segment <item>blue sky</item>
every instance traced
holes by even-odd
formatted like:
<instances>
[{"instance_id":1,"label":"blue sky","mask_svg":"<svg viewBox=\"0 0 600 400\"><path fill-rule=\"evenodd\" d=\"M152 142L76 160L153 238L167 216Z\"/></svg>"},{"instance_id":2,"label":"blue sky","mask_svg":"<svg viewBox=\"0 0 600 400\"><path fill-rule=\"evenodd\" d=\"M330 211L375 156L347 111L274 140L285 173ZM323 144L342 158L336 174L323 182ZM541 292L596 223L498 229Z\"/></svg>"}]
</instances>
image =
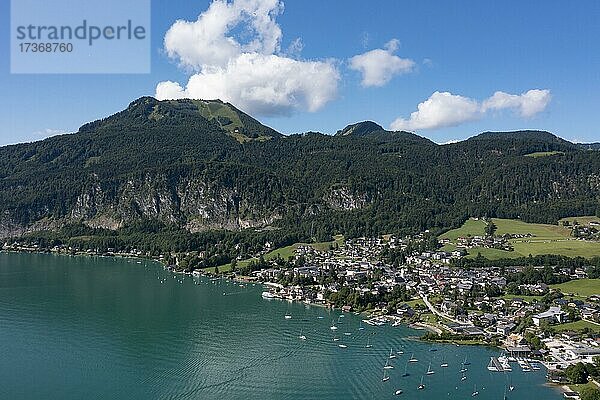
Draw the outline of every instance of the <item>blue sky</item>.
<instances>
[{"instance_id":1,"label":"blue sky","mask_svg":"<svg viewBox=\"0 0 600 400\"><path fill-rule=\"evenodd\" d=\"M465 138L486 130L545 129L569 140L585 142L600 141L600 33L598 1L470 1L452 2L430 1L283 1L285 7L270 8L275 0L239 0L229 5L232 15L225 35L212 34L199 41L183 30L171 29L171 45L164 47L165 36L177 19L188 21L191 28L204 29L208 23L197 16L209 9L210 1L152 0L151 74L73 74L11 75L9 51L10 26L9 0L0 0L0 14L5 20L1 26L0 59L0 145L41 139L58 132L73 132L83 123L115 113L137 97L156 94L159 82L172 82L162 94L167 98L206 95L226 98L284 134L311 130L332 133L350 123L366 119L375 121L387 128L410 129L439 143ZM226 35L233 40L232 55L223 62L221 54L196 53L195 49L219 48ZM213 9L213 15L221 20L221 14ZM255 21L257 29L247 30Z\"/></svg>"}]
</instances>

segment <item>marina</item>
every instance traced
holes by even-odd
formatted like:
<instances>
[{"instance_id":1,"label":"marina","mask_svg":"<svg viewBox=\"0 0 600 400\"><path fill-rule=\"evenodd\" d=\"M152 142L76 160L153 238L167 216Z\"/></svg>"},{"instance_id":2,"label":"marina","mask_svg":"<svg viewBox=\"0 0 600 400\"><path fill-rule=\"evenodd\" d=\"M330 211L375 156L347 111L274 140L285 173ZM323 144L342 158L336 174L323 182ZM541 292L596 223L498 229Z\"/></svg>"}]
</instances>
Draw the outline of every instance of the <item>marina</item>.
<instances>
[{"instance_id":1,"label":"marina","mask_svg":"<svg viewBox=\"0 0 600 400\"><path fill-rule=\"evenodd\" d=\"M361 316L313 306L263 299L261 286L246 285L241 293L238 282L174 274L155 264L100 257L73 257L33 254L0 254L0 275L3 279L3 288L0 292L0 350L4 356L0 361L0 397L20 400L43 397L43 393L53 392L61 399L81 399L90 389L101 398L125 398L132 399L169 398L236 399L243 393L243 399L305 399L388 398L398 396L423 399L462 399L471 397L475 383L481 399L500 399L510 385L515 388L508 397L518 400L545 399L560 399L560 393L546 385L543 370L524 373L520 367L500 374L486 369L491 357L501 357L499 350L483 347L436 344L434 352L430 344L417 340L421 333L404 325L393 328L389 322L379 326L363 323L364 329L359 331ZM333 341L332 321L353 335L338 335L339 341ZM36 370L62 379L29 379ZM32 356L47 351L52 357L40 359ZM461 373L465 361L470 364L468 371ZM239 293L227 297L221 293Z\"/></svg>"}]
</instances>

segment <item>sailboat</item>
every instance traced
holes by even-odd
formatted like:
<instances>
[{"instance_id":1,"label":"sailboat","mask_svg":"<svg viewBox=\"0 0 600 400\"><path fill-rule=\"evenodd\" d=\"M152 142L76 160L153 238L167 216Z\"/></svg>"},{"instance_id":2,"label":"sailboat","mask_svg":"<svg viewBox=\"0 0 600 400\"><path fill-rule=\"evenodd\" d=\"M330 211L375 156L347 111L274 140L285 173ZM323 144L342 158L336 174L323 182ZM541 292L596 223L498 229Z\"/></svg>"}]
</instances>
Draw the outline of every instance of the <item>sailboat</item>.
<instances>
[{"instance_id":1,"label":"sailboat","mask_svg":"<svg viewBox=\"0 0 600 400\"><path fill-rule=\"evenodd\" d=\"M367 343L365 347L367 348L371 348L372 346L371 342L370 344L370 340L368 337Z\"/></svg>"},{"instance_id":2,"label":"sailboat","mask_svg":"<svg viewBox=\"0 0 600 400\"><path fill-rule=\"evenodd\" d=\"M417 388L418 390L422 390L426 387L425 386L423 382L423 377L421 377L421 380L419 386Z\"/></svg>"},{"instance_id":3,"label":"sailboat","mask_svg":"<svg viewBox=\"0 0 600 400\"><path fill-rule=\"evenodd\" d=\"M305 340L307 339L305 335L303 335L302 331L302 327L300 332L299 339L301 340Z\"/></svg>"},{"instance_id":4,"label":"sailboat","mask_svg":"<svg viewBox=\"0 0 600 400\"><path fill-rule=\"evenodd\" d=\"M387 376L386 371L384 368L382 382L385 382L389 380L390 378L391 377Z\"/></svg>"},{"instance_id":5,"label":"sailboat","mask_svg":"<svg viewBox=\"0 0 600 400\"><path fill-rule=\"evenodd\" d=\"M408 361L406 364L404 374L403 372L402 377L406 377L409 376L408 369L408 364L409 366Z\"/></svg>"},{"instance_id":6,"label":"sailboat","mask_svg":"<svg viewBox=\"0 0 600 400\"><path fill-rule=\"evenodd\" d=\"M389 359L393 359L397 357L396 356L393 352L393 349L390 349L390 352Z\"/></svg>"},{"instance_id":7,"label":"sailboat","mask_svg":"<svg viewBox=\"0 0 600 400\"><path fill-rule=\"evenodd\" d=\"M445 360L445 356L442 360L442 363L439 365L443 368L447 368L448 367L448 363Z\"/></svg>"},{"instance_id":8,"label":"sailboat","mask_svg":"<svg viewBox=\"0 0 600 400\"><path fill-rule=\"evenodd\" d=\"M479 394L479 390L478 392L475 384L474 387L474 391L472 393L472 397L478 396Z\"/></svg>"},{"instance_id":9,"label":"sailboat","mask_svg":"<svg viewBox=\"0 0 600 400\"><path fill-rule=\"evenodd\" d=\"M418 358L417 360L414 356L414 352L411 356L411 359L410 357L409 362L413 363L418 362Z\"/></svg>"},{"instance_id":10,"label":"sailboat","mask_svg":"<svg viewBox=\"0 0 600 400\"><path fill-rule=\"evenodd\" d=\"M464 359L463 365L470 365L471 363L467 361L467 356L465 356L465 361Z\"/></svg>"},{"instance_id":11,"label":"sailboat","mask_svg":"<svg viewBox=\"0 0 600 400\"><path fill-rule=\"evenodd\" d=\"M362 322L361 320L359 326L358 330L361 331L365 329L363 325L362 326Z\"/></svg>"},{"instance_id":12,"label":"sailboat","mask_svg":"<svg viewBox=\"0 0 600 400\"><path fill-rule=\"evenodd\" d=\"M400 348L397 352L398 355L403 355L404 353L405 352L401 349Z\"/></svg>"},{"instance_id":13,"label":"sailboat","mask_svg":"<svg viewBox=\"0 0 600 400\"><path fill-rule=\"evenodd\" d=\"M467 378L467 377L464 372L462 374L461 381L465 381Z\"/></svg>"},{"instance_id":14,"label":"sailboat","mask_svg":"<svg viewBox=\"0 0 600 400\"><path fill-rule=\"evenodd\" d=\"M334 323L332 319L332 324L330 328L330 329L334 331L338 329L336 325Z\"/></svg>"},{"instance_id":15,"label":"sailboat","mask_svg":"<svg viewBox=\"0 0 600 400\"><path fill-rule=\"evenodd\" d=\"M435 373L432 369L431 371L431 363L430 361L427 372L426 371L426 375L431 375Z\"/></svg>"},{"instance_id":16,"label":"sailboat","mask_svg":"<svg viewBox=\"0 0 600 400\"><path fill-rule=\"evenodd\" d=\"M389 364L389 360L386 360L386 363L384 367L383 366L384 370L389 369L394 369L394 366Z\"/></svg>"}]
</instances>

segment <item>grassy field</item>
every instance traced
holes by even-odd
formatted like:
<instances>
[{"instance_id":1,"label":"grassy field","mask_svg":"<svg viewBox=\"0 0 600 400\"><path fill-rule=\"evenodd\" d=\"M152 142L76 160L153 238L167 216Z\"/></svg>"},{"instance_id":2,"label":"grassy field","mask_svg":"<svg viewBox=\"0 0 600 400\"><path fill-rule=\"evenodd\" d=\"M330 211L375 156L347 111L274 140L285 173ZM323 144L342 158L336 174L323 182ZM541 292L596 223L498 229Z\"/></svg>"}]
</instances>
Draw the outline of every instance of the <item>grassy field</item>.
<instances>
[{"instance_id":1,"label":"grassy field","mask_svg":"<svg viewBox=\"0 0 600 400\"><path fill-rule=\"evenodd\" d=\"M567 294L571 293L576 296L583 297L588 297L592 295L600 295L600 279L579 279L556 285L551 285L551 288L556 289L560 289L563 294Z\"/></svg>"},{"instance_id":2,"label":"grassy field","mask_svg":"<svg viewBox=\"0 0 600 400\"><path fill-rule=\"evenodd\" d=\"M455 229L447 232L443 234L438 238L443 239L448 239L454 242L460 237L476 236L480 236L484 235L484 231L486 224L483 220L468 219L461 228Z\"/></svg>"},{"instance_id":3,"label":"grassy field","mask_svg":"<svg viewBox=\"0 0 600 400\"><path fill-rule=\"evenodd\" d=\"M486 248L474 248L468 250L469 256L468 254L467 258L476 258L480 253L484 257L488 259L516 258L522 257L523 254L513 251L508 251L496 249Z\"/></svg>"},{"instance_id":4,"label":"grassy field","mask_svg":"<svg viewBox=\"0 0 600 400\"><path fill-rule=\"evenodd\" d=\"M600 326L584 320L581 320L573 322L557 325L553 327L557 332L572 331L579 332L586 328L587 328L594 332L600 333Z\"/></svg>"},{"instance_id":5,"label":"grassy field","mask_svg":"<svg viewBox=\"0 0 600 400\"><path fill-rule=\"evenodd\" d=\"M600 242L582 241L576 240L570 236L570 229L561 225L533 224L517 220L499 219L492 219L497 228L496 235L512 234L533 235L533 237L510 239L514 249L513 253L494 249L469 249L469 257L474 258L480 252L485 258L492 259L526 257L532 255L556 254L572 257L581 256L587 258L600 256ZM460 228L442 234L439 239L449 239L454 243L447 245L442 249L449 251L455 249L454 245L459 237L478 236L484 235L485 221L470 219ZM600 219L596 217L581 217L581 223L587 223Z\"/></svg>"},{"instance_id":6,"label":"grassy field","mask_svg":"<svg viewBox=\"0 0 600 400\"><path fill-rule=\"evenodd\" d=\"M295 254L296 249L300 246L305 245L303 246L309 245L319 251L327 251L333 243L343 244L344 239L342 235L335 236L333 241L327 242L322 242L309 244L305 243L296 243L292 245L270 251L263 256L265 260L275 259L279 256L286 260ZM230 263L218 266L219 273L229 272L232 268ZM237 263L238 268L246 266L253 260L258 260L255 258L242 260ZM214 267L204 269L205 272L214 272Z\"/></svg>"},{"instance_id":7,"label":"grassy field","mask_svg":"<svg viewBox=\"0 0 600 400\"><path fill-rule=\"evenodd\" d=\"M551 156L556 155L561 155L565 153L558 151L550 151L548 152L536 152L525 155L525 157L538 158Z\"/></svg>"}]
</instances>

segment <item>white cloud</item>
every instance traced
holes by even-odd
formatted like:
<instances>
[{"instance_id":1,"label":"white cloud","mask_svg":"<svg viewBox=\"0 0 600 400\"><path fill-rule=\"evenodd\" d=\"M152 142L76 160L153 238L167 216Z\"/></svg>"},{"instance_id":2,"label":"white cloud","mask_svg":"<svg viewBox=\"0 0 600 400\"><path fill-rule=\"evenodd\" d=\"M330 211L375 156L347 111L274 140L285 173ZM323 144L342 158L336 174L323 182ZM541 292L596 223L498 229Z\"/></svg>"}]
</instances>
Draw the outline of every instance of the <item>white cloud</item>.
<instances>
[{"instance_id":1,"label":"white cloud","mask_svg":"<svg viewBox=\"0 0 600 400\"><path fill-rule=\"evenodd\" d=\"M191 77L185 89L177 83L169 81L159 83L156 90L156 95L158 99L192 98L212 99L219 98L253 113L264 115L286 114L296 109L305 109L312 112L321 108L331 99L331 95L337 91L338 72L332 62L314 62L300 61L274 55L262 55L255 53L246 53L236 58L228 64L227 68L196 74Z\"/></svg>"},{"instance_id":2,"label":"white cloud","mask_svg":"<svg viewBox=\"0 0 600 400\"><path fill-rule=\"evenodd\" d=\"M551 101L551 94L549 90L532 89L519 95L513 95L498 91L481 103L476 100L447 92L435 92L426 100L417 106L417 111L411 113L410 117L406 119L401 117L393 121L390 126L392 130L407 130L411 131L433 129L455 126L484 117L488 111L492 111L509 109L517 112L519 116L529 118L543 111Z\"/></svg>"},{"instance_id":3,"label":"white cloud","mask_svg":"<svg viewBox=\"0 0 600 400\"><path fill-rule=\"evenodd\" d=\"M514 95L499 91L495 92L494 95L483 102L482 107L482 111L492 110L513 109L517 110L520 115L524 117L531 117L544 110L551 100L551 94L549 90L532 89L519 95Z\"/></svg>"},{"instance_id":4,"label":"white cloud","mask_svg":"<svg viewBox=\"0 0 600 400\"><path fill-rule=\"evenodd\" d=\"M436 91L425 101L419 104L417 110L411 114L409 119L399 118L392 122L391 127L394 130L411 130L431 129L443 127L455 126L465 122L477 119L480 115L480 107L477 101L461 96L452 94L448 92L438 92Z\"/></svg>"},{"instance_id":5,"label":"white cloud","mask_svg":"<svg viewBox=\"0 0 600 400\"><path fill-rule=\"evenodd\" d=\"M389 82L395 75L412 72L415 66L415 61L401 58L394 54L397 50L399 46L399 40L393 39L385 45L383 49L375 49L353 57L349 59L349 64L351 69L358 71L362 74L362 80L361 84L366 87L378 86L382 86Z\"/></svg>"},{"instance_id":6,"label":"white cloud","mask_svg":"<svg viewBox=\"0 0 600 400\"><path fill-rule=\"evenodd\" d=\"M332 61L315 61L298 59L303 44L300 38L294 40L285 53L281 54L281 30L275 19L283 10L283 3L279 0L214 0L195 22L181 21L175 22L165 36L164 44L166 53L183 67L195 71L185 86L171 81L160 82L156 88L156 97L161 100L185 97L209 99L218 98L232 103L248 112L263 115L287 114L297 110L316 111L335 98L340 78L336 63Z\"/></svg>"}]
</instances>

